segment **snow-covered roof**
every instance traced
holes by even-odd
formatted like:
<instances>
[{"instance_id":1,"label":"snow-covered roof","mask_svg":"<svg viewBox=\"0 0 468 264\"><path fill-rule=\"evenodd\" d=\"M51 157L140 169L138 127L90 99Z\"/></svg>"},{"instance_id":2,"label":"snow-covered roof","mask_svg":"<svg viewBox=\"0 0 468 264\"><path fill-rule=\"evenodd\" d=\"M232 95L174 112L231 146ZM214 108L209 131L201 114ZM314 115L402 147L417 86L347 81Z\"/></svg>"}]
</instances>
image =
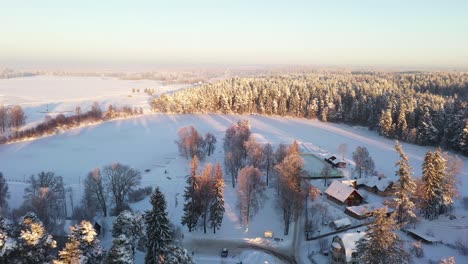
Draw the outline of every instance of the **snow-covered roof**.
<instances>
[{"instance_id":1,"label":"snow-covered roof","mask_svg":"<svg viewBox=\"0 0 468 264\"><path fill-rule=\"evenodd\" d=\"M333 248L340 249L341 247L341 245L337 242L333 242L332 245Z\"/></svg>"},{"instance_id":2,"label":"snow-covered roof","mask_svg":"<svg viewBox=\"0 0 468 264\"><path fill-rule=\"evenodd\" d=\"M331 184L325 191L326 194L331 196L340 201L343 202L355 191L357 192L358 191L349 186L338 181L333 181Z\"/></svg>"},{"instance_id":3,"label":"snow-covered roof","mask_svg":"<svg viewBox=\"0 0 468 264\"><path fill-rule=\"evenodd\" d=\"M349 186L354 186L354 185L356 182L356 180L342 180L341 183L342 183Z\"/></svg>"},{"instance_id":4,"label":"snow-covered roof","mask_svg":"<svg viewBox=\"0 0 468 264\"><path fill-rule=\"evenodd\" d=\"M357 206L351 206L346 208L346 210L350 211L357 215L363 216L369 213L371 213L378 209L385 207L385 205L380 202L375 202L373 203L365 204ZM387 212L393 212L393 209L387 207Z\"/></svg>"},{"instance_id":5,"label":"snow-covered roof","mask_svg":"<svg viewBox=\"0 0 468 264\"><path fill-rule=\"evenodd\" d=\"M365 234L365 232L359 232L361 233L354 232L356 233L347 233L339 235L341 239L345 249L346 259L347 262L350 262L352 259L352 253L356 251L356 242L363 238Z\"/></svg>"},{"instance_id":6,"label":"snow-covered roof","mask_svg":"<svg viewBox=\"0 0 468 264\"><path fill-rule=\"evenodd\" d=\"M344 218L333 221L333 224L337 227L335 228L340 228L344 227L349 226L351 225L351 221L347 218L346 217Z\"/></svg>"},{"instance_id":7,"label":"snow-covered roof","mask_svg":"<svg viewBox=\"0 0 468 264\"><path fill-rule=\"evenodd\" d=\"M436 238L432 236L427 235L422 232L418 231L414 229L407 229L406 231L415 235L421 238L427 242L432 243L442 242L441 241L441 240Z\"/></svg>"},{"instance_id":8,"label":"snow-covered roof","mask_svg":"<svg viewBox=\"0 0 468 264\"><path fill-rule=\"evenodd\" d=\"M380 178L376 176L370 176L372 177L365 178L361 178L357 179L357 185L365 185L372 188L376 186L379 191L385 191L393 182L392 180L385 178Z\"/></svg>"}]
</instances>

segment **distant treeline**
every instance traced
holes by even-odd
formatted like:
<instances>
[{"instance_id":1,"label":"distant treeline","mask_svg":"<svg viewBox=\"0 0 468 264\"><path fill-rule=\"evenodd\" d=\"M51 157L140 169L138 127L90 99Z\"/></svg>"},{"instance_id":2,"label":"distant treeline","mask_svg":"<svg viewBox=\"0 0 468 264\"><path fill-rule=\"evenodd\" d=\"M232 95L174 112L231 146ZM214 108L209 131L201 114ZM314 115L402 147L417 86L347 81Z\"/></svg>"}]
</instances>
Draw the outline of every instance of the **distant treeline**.
<instances>
[{"instance_id":1,"label":"distant treeline","mask_svg":"<svg viewBox=\"0 0 468 264\"><path fill-rule=\"evenodd\" d=\"M153 110L168 113L230 113L243 114L256 113L266 115L290 116L317 119L327 122L343 122L348 124L365 126L372 130L376 130L385 137L422 145L440 146L446 149L451 149L468 155L468 73L422 72L399 73L359 72L348 73L342 72L326 72L322 73L294 74L247 78L234 78L187 89L170 94L164 94L152 101Z\"/></svg>"},{"instance_id":2,"label":"distant treeline","mask_svg":"<svg viewBox=\"0 0 468 264\"><path fill-rule=\"evenodd\" d=\"M47 116L43 122L31 128L12 131L11 135L0 136L0 143L5 143L18 141L29 138L34 138L54 134L58 132L80 126L82 124L92 123L130 116L143 114L143 108L134 108L127 106L119 108L110 104L106 112L103 112L96 101L88 112L82 113L80 106L76 108L73 115L67 116L60 114L54 117Z\"/></svg>"}]
</instances>

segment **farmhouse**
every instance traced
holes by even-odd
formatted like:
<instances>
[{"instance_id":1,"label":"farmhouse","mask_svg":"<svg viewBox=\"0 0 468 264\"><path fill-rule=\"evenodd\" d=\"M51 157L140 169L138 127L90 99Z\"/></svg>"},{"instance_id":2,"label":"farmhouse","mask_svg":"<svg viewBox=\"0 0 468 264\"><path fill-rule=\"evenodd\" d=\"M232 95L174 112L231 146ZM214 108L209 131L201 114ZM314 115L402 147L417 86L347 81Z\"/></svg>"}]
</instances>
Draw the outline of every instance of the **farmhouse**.
<instances>
[{"instance_id":1,"label":"farmhouse","mask_svg":"<svg viewBox=\"0 0 468 264\"><path fill-rule=\"evenodd\" d=\"M357 219L364 219L372 215L373 212L386 206L379 202L375 202L373 203L365 204L357 206L350 206L346 208L345 213ZM387 207L387 215L391 214L393 211L393 209Z\"/></svg>"},{"instance_id":2,"label":"farmhouse","mask_svg":"<svg viewBox=\"0 0 468 264\"><path fill-rule=\"evenodd\" d=\"M363 238L365 234L364 232L357 232L355 233L347 233L338 235L333 238L330 250L331 254L331 264L346 264L357 263L356 248L356 242Z\"/></svg>"},{"instance_id":3,"label":"farmhouse","mask_svg":"<svg viewBox=\"0 0 468 264\"><path fill-rule=\"evenodd\" d=\"M325 194L327 195L327 198L341 205L346 205L350 206L357 205L361 204L363 200L362 196L358 191L351 187L338 181L333 181L329 187L325 190Z\"/></svg>"},{"instance_id":4,"label":"farmhouse","mask_svg":"<svg viewBox=\"0 0 468 264\"><path fill-rule=\"evenodd\" d=\"M363 188L378 195L383 196L388 196L392 194L393 181L389 179L377 177L378 176L373 176L371 177L365 178L361 178L356 180L356 184L358 188Z\"/></svg>"}]
</instances>

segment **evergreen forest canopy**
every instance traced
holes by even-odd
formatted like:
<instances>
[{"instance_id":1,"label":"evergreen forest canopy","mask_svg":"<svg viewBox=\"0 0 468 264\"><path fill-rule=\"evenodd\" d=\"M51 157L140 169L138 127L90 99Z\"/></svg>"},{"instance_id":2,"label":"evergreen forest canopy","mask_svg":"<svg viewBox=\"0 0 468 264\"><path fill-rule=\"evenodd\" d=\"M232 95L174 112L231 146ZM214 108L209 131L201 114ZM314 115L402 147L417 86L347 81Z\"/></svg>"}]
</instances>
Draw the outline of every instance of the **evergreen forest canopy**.
<instances>
[{"instance_id":1,"label":"evergreen forest canopy","mask_svg":"<svg viewBox=\"0 0 468 264\"><path fill-rule=\"evenodd\" d=\"M153 110L166 113L217 113L254 114L288 116L316 119L326 122L342 122L348 124L365 126L372 130L376 130L385 137L422 145L438 146L457 151L468 157L468 73L428 72L398 72L394 73L372 72L316 72L316 73L234 78L224 80L178 91L172 94L164 94L154 99L152 103Z\"/></svg>"}]
</instances>

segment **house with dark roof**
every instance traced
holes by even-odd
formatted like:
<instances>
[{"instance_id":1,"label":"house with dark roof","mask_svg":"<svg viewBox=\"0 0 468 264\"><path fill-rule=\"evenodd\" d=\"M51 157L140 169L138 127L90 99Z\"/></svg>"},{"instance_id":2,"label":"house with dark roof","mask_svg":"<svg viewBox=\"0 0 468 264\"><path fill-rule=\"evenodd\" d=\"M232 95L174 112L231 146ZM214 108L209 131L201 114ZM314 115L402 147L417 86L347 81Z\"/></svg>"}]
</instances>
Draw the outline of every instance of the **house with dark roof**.
<instances>
[{"instance_id":1,"label":"house with dark roof","mask_svg":"<svg viewBox=\"0 0 468 264\"><path fill-rule=\"evenodd\" d=\"M363 201L363 196L355 189L349 186L338 181L333 181L330 185L325 191L327 198L341 205L345 205L350 206L360 205Z\"/></svg>"}]
</instances>

